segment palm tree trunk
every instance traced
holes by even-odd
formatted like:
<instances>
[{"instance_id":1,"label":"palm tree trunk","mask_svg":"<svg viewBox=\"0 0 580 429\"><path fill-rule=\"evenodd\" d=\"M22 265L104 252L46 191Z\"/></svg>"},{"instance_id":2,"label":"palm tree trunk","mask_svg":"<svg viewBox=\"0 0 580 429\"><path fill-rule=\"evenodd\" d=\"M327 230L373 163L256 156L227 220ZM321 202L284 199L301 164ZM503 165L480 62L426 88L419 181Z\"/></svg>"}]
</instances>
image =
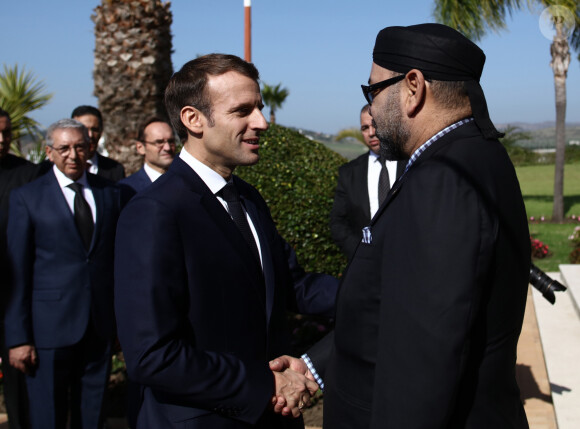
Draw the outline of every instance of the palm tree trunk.
<instances>
[{"instance_id":1,"label":"palm tree trunk","mask_svg":"<svg viewBox=\"0 0 580 429\"><path fill-rule=\"evenodd\" d=\"M555 164L554 187L554 194L552 222L562 222L564 219L564 199L563 192L564 176L565 154L565 129L566 107L566 79L570 58L569 47L567 39L563 35L562 24L556 23L556 35L550 49L552 57L551 66L554 74L556 106L556 149Z\"/></svg>"},{"instance_id":2,"label":"palm tree trunk","mask_svg":"<svg viewBox=\"0 0 580 429\"><path fill-rule=\"evenodd\" d=\"M95 25L95 65L93 73L95 87L94 92L103 116L104 129L107 150L112 157L123 163L128 174L134 172L142 165L142 157L137 154L134 148L134 142L139 124L149 116L166 114L163 102L164 89L173 72L171 60L172 42L170 28L172 17L169 7L169 2L164 3L160 0L101 0L101 5L96 7L95 14L91 17Z\"/></svg>"},{"instance_id":3,"label":"palm tree trunk","mask_svg":"<svg viewBox=\"0 0 580 429\"><path fill-rule=\"evenodd\" d=\"M271 124L275 124L276 123L276 119L275 110L271 108L270 111L270 122Z\"/></svg>"}]
</instances>

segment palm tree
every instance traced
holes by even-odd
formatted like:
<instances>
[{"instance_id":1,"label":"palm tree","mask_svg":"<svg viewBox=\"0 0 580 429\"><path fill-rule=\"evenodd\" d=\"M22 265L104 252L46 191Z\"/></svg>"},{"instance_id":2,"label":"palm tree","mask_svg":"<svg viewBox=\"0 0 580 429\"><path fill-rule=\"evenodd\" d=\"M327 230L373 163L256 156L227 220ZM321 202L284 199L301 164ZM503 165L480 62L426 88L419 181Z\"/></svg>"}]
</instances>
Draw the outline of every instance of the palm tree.
<instances>
[{"instance_id":1,"label":"palm tree","mask_svg":"<svg viewBox=\"0 0 580 429\"><path fill-rule=\"evenodd\" d=\"M273 86L263 83L262 95L264 103L270 108L270 123L275 124L276 120L275 112L280 108L288 96L290 92L285 88L281 88L281 83Z\"/></svg>"},{"instance_id":2,"label":"palm tree","mask_svg":"<svg viewBox=\"0 0 580 429\"><path fill-rule=\"evenodd\" d=\"M556 31L550 48L551 58L550 65L554 74L556 110L556 152L554 190L554 199L552 221L561 222L564 218L563 180L564 174L565 148L566 81L566 77L570 58L570 44L576 51L580 50L580 2L576 0L534 0L538 4L547 8L552 15L552 21ZM505 21L506 15L522 7L522 2L518 0L458 0L454 1L444 0L435 0L435 19L439 22L454 28L474 40L478 40L485 34L487 30L498 31L506 27ZM565 31L566 22L563 18L562 10L569 11L564 15L570 15L573 28L572 36L568 38ZM530 7L533 2L527 2Z\"/></svg>"},{"instance_id":3,"label":"palm tree","mask_svg":"<svg viewBox=\"0 0 580 429\"><path fill-rule=\"evenodd\" d=\"M169 2L164 3L160 0L103 0L91 17L95 25L95 40L94 93L98 100L99 108L102 112L106 138L105 146L110 155L123 163L128 172L134 172L140 167L141 157L134 152L133 145L139 125L144 118L153 115L165 115L163 96L165 88L173 72L171 59L172 41L170 30L172 19Z\"/></svg>"},{"instance_id":4,"label":"palm tree","mask_svg":"<svg viewBox=\"0 0 580 429\"><path fill-rule=\"evenodd\" d=\"M0 72L0 107L10 114L12 129L12 138L11 149L13 153L22 156L20 144L20 138L26 134L32 136L35 140L40 141L42 137L40 130L40 124L36 121L28 116L29 113L46 105L53 95L45 92L45 84L41 81L37 81L34 75L23 68L20 71L18 65L11 67L4 65L2 74Z\"/></svg>"},{"instance_id":5,"label":"palm tree","mask_svg":"<svg viewBox=\"0 0 580 429\"><path fill-rule=\"evenodd\" d=\"M338 132L338 133L335 138L336 142L346 138L352 138L364 144L365 144L364 138L359 128L353 128L344 129Z\"/></svg>"}]
</instances>

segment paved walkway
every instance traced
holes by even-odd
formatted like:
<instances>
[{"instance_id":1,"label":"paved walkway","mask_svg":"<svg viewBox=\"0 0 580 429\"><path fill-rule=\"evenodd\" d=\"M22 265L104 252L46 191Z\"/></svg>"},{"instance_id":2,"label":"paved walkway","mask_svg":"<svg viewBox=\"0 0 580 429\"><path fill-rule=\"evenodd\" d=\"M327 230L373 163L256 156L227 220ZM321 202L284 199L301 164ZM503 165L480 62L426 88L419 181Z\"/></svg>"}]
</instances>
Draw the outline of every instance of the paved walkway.
<instances>
[{"instance_id":1,"label":"paved walkway","mask_svg":"<svg viewBox=\"0 0 580 429\"><path fill-rule=\"evenodd\" d=\"M580 372L578 368L580 360L580 265L560 265L560 273L547 273L553 278L560 281L568 287L568 291L556 294L556 302L553 306L546 301L536 289L530 288L523 328L518 347L517 375L528 420L531 429L580 429ZM107 429L127 429L126 422L122 419L108 420ZM0 429L8 429L5 415L0 415ZM306 429L319 429L314 427Z\"/></svg>"}]
</instances>

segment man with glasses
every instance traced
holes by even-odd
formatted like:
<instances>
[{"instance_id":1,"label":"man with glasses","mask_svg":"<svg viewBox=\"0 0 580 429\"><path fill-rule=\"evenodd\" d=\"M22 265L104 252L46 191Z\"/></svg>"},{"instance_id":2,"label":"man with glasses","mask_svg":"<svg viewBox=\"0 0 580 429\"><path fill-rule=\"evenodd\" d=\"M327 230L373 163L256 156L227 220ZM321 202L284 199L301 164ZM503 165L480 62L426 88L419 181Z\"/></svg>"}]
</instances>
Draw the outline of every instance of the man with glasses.
<instances>
[{"instance_id":1,"label":"man with glasses","mask_svg":"<svg viewBox=\"0 0 580 429\"><path fill-rule=\"evenodd\" d=\"M85 126L74 119L63 119L51 125L47 131L46 157L54 164L51 170L38 179L12 192L10 199L7 241L12 276L6 310L6 344L10 349L10 364L26 374L32 428L65 428L70 414L70 427L102 428L101 408L109 374L111 341L114 334L113 291L113 270L114 238L119 210L119 190L110 181L85 172L89 140Z\"/></svg>"},{"instance_id":2,"label":"man with glasses","mask_svg":"<svg viewBox=\"0 0 580 429\"><path fill-rule=\"evenodd\" d=\"M360 115L360 129L364 140L364 144L369 148L368 152L340 167L333 205L330 215L330 227L333 240L340 248L346 257L350 259L362 237L362 231L364 227L369 225L371 219L377 211L394 182L403 173L407 161L389 161L379 154L380 144L369 112L370 107L367 103L362 109Z\"/></svg>"},{"instance_id":3,"label":"man with glasses","mask_svg":"<svg viewBox=\"0 0 580 429\"><path fill-rule=\"evenodd\" d=\"M142 124L139 129L136 144L136 149L138 153L144 157L144 163L142 168L132 175L120 181L119 185L127 191L129 197L142 190L156 180L167 171L175 156L176 141L173 130L170 124L167 120L156 117L151 117Z\"/></svg>"},{"instance_id":4,"label":"man with glasses","mask_svg":"<svg viewBox=\"0 0 580 429\"><path fill-rule=\"evenodd\" d=\"M324 425L333 429L350 428L529 428L515 377L516 349L524 315L530 268L530 242L524 204L515 171L491 121L479 81L486 56L475 44L453 29L439 24L424 24L407 27L386 27L377 36L368 86L363 86L383 152L391 159L410 158L406 169L369 225L349 265L338 293L335 332L309 351L304 361L279 358L274 368L289 366L304 370L308 362L324 383Z\"/></svg>"}]
</instances>

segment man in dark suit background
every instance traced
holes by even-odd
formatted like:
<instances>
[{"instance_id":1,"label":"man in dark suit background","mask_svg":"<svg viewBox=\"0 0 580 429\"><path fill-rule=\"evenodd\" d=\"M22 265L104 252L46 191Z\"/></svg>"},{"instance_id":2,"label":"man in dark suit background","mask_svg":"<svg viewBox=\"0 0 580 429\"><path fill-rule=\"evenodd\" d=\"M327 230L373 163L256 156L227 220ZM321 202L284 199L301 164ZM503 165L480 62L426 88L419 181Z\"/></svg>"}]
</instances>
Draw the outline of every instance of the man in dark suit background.
<instances>
[{"instance_id":1,"label":"man in dark suit background","mask_svg":"<svg viewBox=\"0 0 580 429\"><path fill-rule=\"evenodd\" d=\"M6 289L9 281L6 248L6 236L9 196L11 191L33 180L38 175L38 167L23 158L8 153L12 139L11 121L9 113L0 108L0 293L0 345L4 364L2 369L3 377L3 391L8 421L10 429L24 429L29 427L28 408L28 401L25 382L23 374L9 365L8 349L4 346L4 307L6 300Z\"/></svg>"},{"instance_id":2,"label":"man in dark suit background","mask_svg":"<svg viewBox=\"0 0 580 429\"><path fill-rule=\"evenodd\" d=\"M129 198L151 184L167 171L175 156L176 140L171 125L167 120L157 117L151 117L142 123L139 128L136 144L136 149L139 154L143 156L143 167L135 173L130 176L119 181L119 185L127 193Z\"/></svg>"},{"instance_id":3,"label":"man in dark suit background","mask_svg":"<svg viewBox=\"0 0 580 429\"><path fill-rule=\"evenodd\" d=\"M312 370L325 381L324 424L332 429L351 428L529 428L515 377L516 348L523 321L528 286L531 250L525 210L515 170L488 115L484 94L479 82L486 56L478 47L455 30L435 23L404 27L387 27L377 35L369 83L363 87L384 153L392 160L410 157L406 169L371 222L346 271L337 300L335 332L309 351L304 361L282 357L272 366L277 369L288 365L302 371L310 359Z\"/></svg>"},{"instance_id":4,"label":"man in dark suit background","mask_svg":"<svg viewBox=\"0 0 580 429\"><path fill-rule=\"evenodd\" d=\"M331 276L305 274L298 265L293 251L278 234L266 204L256 189L232 174L236 166L258 163L260 134L267 129L258 82L258 72L253 65L231 55L211 54L190 61L172 77L166 90L165 103L173 125L179 135L187 135L183 149L164 175L133 198L123 210L117 229L115 276L115 303L119 335L130 379L142 385L137 428L287 428L303 428L302 418L283 417L272 412L272 396L286 397L292 416L297 417L317 385L305 378L304 373L272 373L267 362L282 350L289 350L289 334L286 324L286 310L332 315L337 283Z\"/></svg>"},{"instance_id":5,"label":"man in dark suit background","mask_svg":"<svg viewBox=\"0 0 580 429\"><path fill-rule=\"evenodd\" d=\"M70 117L77 120L87 127L89 135L90 141L87 157L87 162L89 165L87 172L95 174L115 182L117 182L125 177L125 171L123 165L117 161L102 155L97 152L99 141L103 133L103 122L101 112L96 108L92 106L83 105L75 108Z\"/></svg>"},{"instance_id":6,"label":"man in dark suit background","mask_svg":"<svg viewBox=\"0 0 580 429\"><path fill-rule=\"evenodd\" d=\"M345 256L350 259L356 247L362 238L362 229L367 226L379 207L386 194L394 182L404 171L406 161L391 161L379 158L379 151L380 146L369 110L370 106L366 104L361 110L360 117L360 127L365 145L369 148L369 152L362 155L340 167L333 205L330 215L330 227L333 240L338 245ZM383 182L380 181L383 174ZM386 168L386 172L381 169Z\"/></svg>"},{"instance_id":7,"label":"man in dark suit background","mask_svg":"<svg viewBox=\"0 0 580 429\"><path fill-rule=\"evenodd\" d=\"M10 364L26 374L30 405L32 428L64 428L70 412L70 427L102 429L101 408L109 374L111 340L114 334L113 293L113 261L115 228L120 208L118 190L110 181L85 172L89 140L86 127L74 119L63 119L50 126L47 132L47 157L55 166L40 178L11 192L8 225L8 252L12 277L6 311L6 344L10 349Z\"/></svg>"}]
</instances>

